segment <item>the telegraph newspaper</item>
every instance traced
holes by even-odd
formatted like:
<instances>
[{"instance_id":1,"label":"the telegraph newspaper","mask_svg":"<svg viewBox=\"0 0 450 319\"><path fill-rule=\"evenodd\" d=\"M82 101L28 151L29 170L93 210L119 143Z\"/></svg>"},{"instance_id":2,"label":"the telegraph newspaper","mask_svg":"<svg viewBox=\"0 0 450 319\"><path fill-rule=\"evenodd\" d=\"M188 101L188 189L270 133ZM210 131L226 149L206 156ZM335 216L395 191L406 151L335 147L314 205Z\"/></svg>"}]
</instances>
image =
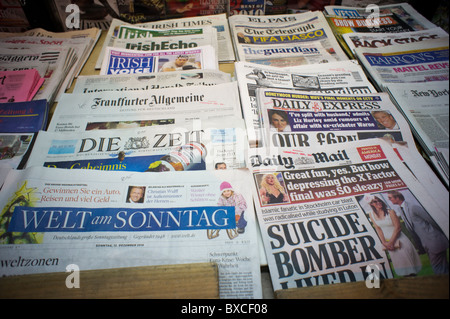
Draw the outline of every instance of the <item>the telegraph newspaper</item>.
<instances>
[{"instance_id":1,"label":"the telegraph newspaper","mask_svg":"<svg viewBox=\"0 0 450 319\"><path fill-rule=\"evenodd\" d=\"M75 264L81 270L204 262L214 262L218 264L220 298L262 298L259 255L257 243L255 217L250 185L251 177L248 169L156 173L148 172L109 172L89 170L70 170L40 167L33 167L22 170L12 170L8 176L0 193L1 218L0 270L1 276L54 272L65 272L67 266Z\"/></svg>"},{"instance_id":2,"label":"the telegraph newspaper","mask_svg":"<svg viewBox=\"0 0 450 319\"><path fill-rule=\"evenodd\" d=\"M448 185L449 171L449 133L448 128L449 106L449 81L434 81L423 83L389 83L386 87L398 109L404 116L410 125L412 132L422 148L434 163L436 168Z\"/></svg>"},{"instance_id":3,"label":"the telegraph newspaper","mask_svg":"<svg viewBox=\"0 0 450 319\"><path fill-rule=\"evenodd\" d=\"M164 30L140 28L126 25L119 26L118 36L114 41L112 47L136 50L141 51L149 51L166 50L185 49L208 45L213 46L217 56L219 51L217 36L217 29L211 26L206 26L201 28L185 29L172 29Z\"/></svg>"},{"instance_id":4,"label":"the telegraph newspaper","mask_svg":"<svg viewBox=\"0 0 450 319\"><path fill-rule=\"evenodd\" d=\"M216 54L214 48L210 45L187 49L152 51L139 51L128 49L119 49L112 47L107 47L105 51L105 55L102 66L100 70L100 75L105 75L110 74L114 75L119 74L125 74L165 72L195 69L218 69L218 62L216 58Z\"/></svg>"},{"instance_id":5,"label":"the telegraph newspaper","mask_svg":"<svg viewBox=\"0 0 450 319\"><path fill-rule=\"evenodd\" d=\"M177 123L177 119L184 121L199 119L203 120L228 116L240 119L242 115L239 99L239 95L236 82L230 82L211 86L196 86L169 88L147 91L126 91L82 93L69 93L63 94L50 120L48 131L71 132L87 130L89 126L95 125L109 127L119 127L123 128L128 124L133 125L142 121L152 121L152 124Z\"/></svg>"},{"instance_id":6,"label":"the telegraph newspaper","mask_svg":"<svg viewBox=\"0 0 450 319\"><path fill-rule=\"evenodd\" d=\"M337 62L321 64L299 66L294 68L281 68L266 66L248 62L235 62L235 72L240 92L243 115L246 122L249 142L251 147L258 147L262 146L263 140L262 116L261 111L256 101L256 89L261 87L282 88L294 89L300 91L315 91L319 93L342 94L350 94L357 95L371 93L375 93L376 90L365 75L364 70L360 67L355 60L346 60Z\"/></svg>"},{"instance_id":7,"label":"the telegraph newspaper","mask_svg":"<svg viewBox=\"0 0 450 319\"><path fill-rule=\"evenodd\" d=\"M212 15L174 19L170 19L139 24L133 24L127 23L118 19L113 19L106 35L104 43L97 60L95 68L100 70L105 53L106 47L113 45L115 39L117 39L119 27L124 25L163 30L185 28L201 28L207 26L211 26L217 29L217 39L220 49L217 53L219 62L225 62L234 61L235 57L230 32L228 21L226 14L218 14L216 15Z\"/></svg>"},{"instance_id":8,"label":"the telegraph newspaper","mask_svg":"<svg viewBox=\"0 0 450 319\"><path fill-rule=\"evenodd\" d=\"M445 81L449 81L449 43L448 38L444 38L427 40L421 42L401 45L395 45L379 48L355 48L355 55L373 80L380 91L384 91L386 83L405 83L416 82Z\"/></svg>"},{"instance_id":9,"label":"the telegraph newspaper","mask_svg":"<svg viewBox=\"0 0 450 319\"><path fill-rule=\"evenodd\" d=\"M134 74L112 75L101 75L79 76L71 93L89 93L109 91L146 91L154 89L169 88L178 88L199 85L208 86L231 82L231 74L218 70L195 69L191 70L166 72L161 72L150 74Z\"/></svg>"},{"instance_id":10,"label":"the telegraph newspaper","mask_svg":"<svg viewBox=\"0 0 450 319\"><path fill-rule=\"evenodd\" d=\"M343 34L343 38L346 43L352 52L353 54L355 48L374 48L395 45L415 43L426 40L448 37L448 33L441 28L434 28L430 29L410 32L392 33L363 33L359 32Z\"/></svg>"},{"instance_id":11,"label":"the telegraph newspaper","mask_svg":"<svg viewBox=\"0 0 450 319\"><path fill-rule=\"evenodd\" d=\"M126 123L122 126L130 125L128 129L100 129L106 127L105 123L93 125L88 131L67 133L40 131L33 148L26 166L40 166L71 169L87 169L111 171L164 172L179 170L213 170L220 165L227 169L246 168L246 159L247 145L245 125L242 119L225 117L219 120L195 121L190 123L158 125L152 125L152 121L136 123Z\"/></svg>"},{"instance_id":12,"label":"the telegraph newspaper","mask_svg":"<svg viewBox=\"0 0 450 319\"><path fill-rule=\"evenodd\" d=\"M382 140L370 139L343 144L336 144L325 147L295 148L287 150L250 149L249 163L253 172L253 194L274 290L359 281L365 281L370 285L375 277L379 279L436 273L440 273L440 267L432 261L431 255L438 252L446 260L448 251L448 205L440 206L428 195L431 190L426 190L401 161L390 145ZM422 221L428 225L433 244L428 241L417 225ZM409 209L416 209L415 221L410 220Z\"/></svg>"},{"instance_id":13,"label":"the telegraph newspaper","mask_svg":"<svg viewBox=\"0 0 450 319\"><path fill-rule=\"evenodd\" d=\"M230 28L238 62L243 61L278 67L287 67L308 64L314 64L338 61L349 60L337 42L322 12L316 11L298 14L261 16L234 15L229 17Z\"/></svg>"}]
</instances>

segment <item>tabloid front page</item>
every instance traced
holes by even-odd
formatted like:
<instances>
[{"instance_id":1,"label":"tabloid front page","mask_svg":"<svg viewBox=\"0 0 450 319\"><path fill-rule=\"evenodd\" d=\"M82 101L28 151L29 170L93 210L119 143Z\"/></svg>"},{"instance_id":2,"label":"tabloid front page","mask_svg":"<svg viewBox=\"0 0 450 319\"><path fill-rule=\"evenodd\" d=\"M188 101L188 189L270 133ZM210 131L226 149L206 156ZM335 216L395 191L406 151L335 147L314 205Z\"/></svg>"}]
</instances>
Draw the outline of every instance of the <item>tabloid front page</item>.
<instances>
[{"instance_id":1,"label":"tabloid front page","mask_svg":"<svg viewBox=\"0 0 450 319\"><path fill-rule=\"evenodd\" d=\"M163 72L148 74L98 75L80 76L78 77L74 87L72 93L89 93L109 91L145 91L154 89L182 87L187 87L197 85L202 85L207 86L231 82L232 80L230 74L219 70L193 69L194 70Z\"/></svg>"},{"instance_id":2,"label":"tabloid front page","mask_svg":"<svg viewBox=\"0 0 450 319\"><path fill-rule=\"evenodd\" d=\"M218 69L218 63L214 48L210 45L190 49L151 51L139 51L127 49L118 49L111 47L107 47L105 51L105 55L102 66L100 70L100 75L114 74L126 74L163 72L196 69Z\"/></svg>"},{"instance_id":3,"label":"tabloid front page","mask_svg":"<svg viewBox=\"0 0 450 319\"><path fill-rule=\"evenodd\" d=\"M395 45L379 48L356 48L355 53L358 59L373 79L380 90L385 91L385 83L403 83L416 82L445 81L449 81L449 43L447 38L427 40L418 43L399 45Z\"/></svg>"},{"instance_id":4,"label":"tabloid front page","mask_svg":"<svg viewBox=\"0 0 450 319\"><path fill-rule=\"evenodd\" d=\"M236 82L232 82L211 86L196 86L151 90L150 94L146 91L104 92L63 94L53 114L47 130L52 131L67 132L84 131L93 125L109 127L119 127L124 128L128 124L133 126L142 121L153 121L152 124L175 123L179 120L184 122L199 119L203 120L220 117L230 116L234 118L242 118L242 114L239 99L239 95Z\"/></svg>"},{"instance_id":5,"label":"tabloid front page","mask_svg":"<svg viewBox=\"0 0 450 319\"><path fill-rule=\"evenodd\" d=\"M439 266L430 265L430 258L415 241L409 239L411 232L407 226L409 215L402 215L401 206L407 211L414 206L419 212L414 218L426 220L433 240L428 242L421 236L421 243L429 253L436 252L447 254L448 244L448 206L440 206L430 199L429 193L406 168L389 144L381 140L370 139L362 141L331 145L326 147L294 148L288 151L272 152L267 149L250 149L250 165L253 171L253 190L258 220L260 225L274 290L366 280L375 274L381 279L414 274L439 273ZM400 194L389 191L399 191L405 200L404 204L398 200ZM393 228L397 229L396 237L391 237ZM376 212L371 209L376 201L378 205ZM403 224L406 228L398 232L398 226ZM416 225L416 236L420 233Z\"/></svg>"},{"instance_id":6,"label":"tabloid front page","mask_svg":"<svg viewBox=\"0 0 450 319\"><path fill-rule=\"evenodd\" d=\"M235 61L235 57L232 42L230 35L230 31L226 14L216 14L218 15L213 15L174 19L170 19L145 23L132 25L136 27L156 29L164 30L168 29L189 28L200 28L204 26L213 26L217 31L217 39L220 49L217 53L219 62ZM105 53L106 47L112 46L115 39L117 38L119 27L123 25L131 26L130 24L117 19L113 19L110 26L95 66L96 69L100 70Z\"/></svg>"},{"instance_id":7,"label":"tabloid front page","mask_svg":"<svg viewBox=\"0 0 450 319\"><path fill-rule=\"evenodd\" d=\"M39 133L27 163L27 167L34 166L40 166L71 169L93 169L109 171L135 171L139 172L154 171L195 170L214 170L217 164L224 164L228 169L245 168L246 164L245 158L247 151L245 124L237 118L226 117L219 120L196 121L182 125L176 124L145 126L145 121L136 124L135 128L123 129L98 129L82 132L64 133L43 131Z\"/></svg>"},{"instance_id":8,"label":"tabloid front page","mask_svg":"<svg viewBox=\"0 0 450 319\"><path fill-rule=\"evenodd\" d=\"M264 16L248 16L234 15L229 18L230 27L238 61L243 61L278 67L285 67L308 64L312 64L348 60L346 55L339 46L322 12L318 11L299 14Z\"/></svg>"},{"instance_id":9,"label":"tabloid front page","mask_svg":"<svg viewBox=\"0 0 450 319\"><path fill-rule=\"evenodd\" d=\"M235 62L235 72L240 92L243 115L246 122L249 142L251 147L263 146L263 127L261 126L262 116L260 107L256 102L256 89L261 87L286 88L302 91L315 91L319 93L342 94L350 94L357 95L371 93L375 93L376 90L366 77L362 68L353 60L342 61L317 65L305 65L292 68L280 68L267 66L246 62Z\"/></svg>"},{"instance_id":10,"label":"tabloid front page","mask_svg":"<svg viewBox=\"0 0 450 319\"><path fill-rule=\"evenodd\" d=\"M144 173L67 170L41 167L33 167L28 169L10 172L0 195L1 217L0 272L2 276L54 272L65 272L68 265L75 264L82 270L202 262L217 262L219 271L220 298L261 298L260 266L257 242L255 218L250 186L251 178L248 169L188 172Z\"/></svg>"}]
</instances>

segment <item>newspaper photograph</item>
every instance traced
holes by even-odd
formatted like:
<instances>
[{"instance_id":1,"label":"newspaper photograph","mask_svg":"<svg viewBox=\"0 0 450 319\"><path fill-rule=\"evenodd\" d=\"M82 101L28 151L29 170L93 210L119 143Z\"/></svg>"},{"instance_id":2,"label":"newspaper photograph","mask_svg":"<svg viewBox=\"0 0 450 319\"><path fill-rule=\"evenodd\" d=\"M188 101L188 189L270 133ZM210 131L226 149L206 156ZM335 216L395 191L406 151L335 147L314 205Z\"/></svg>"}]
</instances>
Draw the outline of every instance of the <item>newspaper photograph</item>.
<instances>
[{"instance_id":1,"label":"newspaper photograph","mask_svg":"<svg viewBox=\"0 0 450 319\"><path fill-rule=\"evenodd\" d=\"M391 33L361 33L359 32L343 34L343 38L346 43L352 52L354 53L355 48L375 48L393 45L397 45L415 43L422 41L448 37L448 33L441 28L433 28L431 29L411 32Z\"/></svg>"},{"instance_id":2,"label":"newspaper photograph","mask_svg":"<svg viewBox=\"0 0 450 319\"><path fill-rule=\"evenodd\" d=\"M331 62L349 59L339 46L322 12L317 11L298 14L265 16L250 16L234 15L229 17L229 21L238 62L243 61L278 67L287 67L299 65Z\"/></svg>"},{"instance_id":3,"label":"newspaper photograph","mask_svg":"<svg viewBox=\"0 0 450 319\"><path fill-rule=\"evenodd\" d=\"M40 131L27 162L27 167L34 166L40 166L71 169L86 169L110 171L161 172L188 170L213 170L220 165L230 169L246 168L245 158L247 151L246 131L244 122L234 118L224 118L219 120L197 121L182 125L173 124L144 126L144 120L136 128L122 129L94 129L80 132L67 133ZM105 127L108 123L102 123Z\"/></svg>"},{"instance_id":4,"label":"newspaper photograph","mask_svg":"<svg viewBox=\"0 0 450 319\"><path fill-rule=\"evenodd\" d=\"M97 69L101 68L105 53L107 47L113 46L114 42L118 35L119 26L125 26L125 25L144 28L164 30L170 29L189 28L200 28L208 26L214 27L217 31L217 39L220 49L217 53L219 62L227 62L235 60L234 50L230 34L230 30L227 17L225 13L221 14L183 18L171 19L156 21L139 24L131 24L117 19L113 19L106 35L103 46L97 59L95 67Z\"/></svg>"},{"instance_id":5,"label":"newspaper photograph","mask_svg":"<svg viewBox=\"0 0 450 319\"><path fill-rule=\"evenodd\" d=\"M395 45L379 48L356 48L355 53L359 61L367 71L381 91L384 91L386 83L404 83L417 82L440 81L449 81L449 43L448 38L444 38L428 40L417 43L399 45Z\"/></svg>"},{"instance_id":6,"label":"newspaper photograph","mask_svg":"<svg viewBox=\"0 0 450 319\"><path fill-rule=\"evenodd\" d=\"M89 93L109 91L146 91L154 89L196 86L197 85L209 86L214 85L231 82L231 74L219 70L201 69L192 69L194 70L163 72L148 74L141 74L99 75L79 76L76 81L72 93Z\"/></svg>"},{"instance_id":7,"label":"newspaper photograph","mask_svg":"<svg viewBox=\"0 0 450 319\"><path fill-rule=\"evenodd\" d=\"M140 28L126 25L119 26L118 37L114 41L112 47L136 50L141 51L150 51L186 49L202 46L211 45L215 50L217 55L219 50L218 51L217 29L211 26L206 26L201 28L189 29L170 29L164 30Z\"/></svg>"},{"instance_id":8,"label":"newspaper photograph","mask_svg":"<svg viewBox=\"0 0 450 319\"><path fill-rule=\"evenodd\" d=\"M106 129L136 127L143 121L148 125L157 125L170 123L187 122L197 119L203 120L215 118L221 118L229 116L233 118L242 118L238 91L236 81L212 86L198 86L167 88L149 91L124 91L84 93L69 93L63 94L53 114L47 130L49 131L68 132L86 131L93 126Z\"/></svg>"},{"instance_id":9,"label":"newspaper photograph","mask_svg":"<svg viewBox=\"0 0 450 319\"><path fill-rule=\"evenodd\" d=\"M120 172L107 172L91 170L72 170L38 167L33 167L23 170L10 172L0 193L1 216L0 221L0 276L60 272L65 272L68 265L75 264L82 270L205 262L214 262L218 264L220 298L262 298L259 258L256 233L256 221L252 201L250 172L246 169L187 172L167 172L162 179L160 173Z\"/></svg>"},{"instance_id":10,"label":"newspaper photograph","mask_svg":"<svg viewBox=\"0 0 450 319\"><path fill-rule=\"evenodd\" d=\"M377 279L394 278L413 275L441 274L448 270L448 206L439 206L427 195L433 190L426 190L402 163L390 145L382 140L370 139L343 144L334 144L326 147L296 148L283 152L272 152L262 149L250 149L250 162L254 179L253 190L257 215L264 243L274 290L314 286L348 282L365 281L375 275Z\"/></svg>"},{"instance_id":11,"label":"newspaper photograph","mask_svg":"<svg viewBox=\"0 0 450 319\"><path fill-rule=\"evenodd\" d=\"M298 66L294 68L281 68L266 66L248 62L235 62L235 72L239 88L243 113L247 128L249 142L251 147L259 147L263 145L263 128L261 124L262 116L260 108L256 101L256 89L261 87L284 88L293 89L301 91L315 91L319 93L342 94L350 94L357 95L377 92L365 75L364 71L358 63L354 60L345 60L347 61L332 62L330 63Z\"/></svg>"}]
</instances>

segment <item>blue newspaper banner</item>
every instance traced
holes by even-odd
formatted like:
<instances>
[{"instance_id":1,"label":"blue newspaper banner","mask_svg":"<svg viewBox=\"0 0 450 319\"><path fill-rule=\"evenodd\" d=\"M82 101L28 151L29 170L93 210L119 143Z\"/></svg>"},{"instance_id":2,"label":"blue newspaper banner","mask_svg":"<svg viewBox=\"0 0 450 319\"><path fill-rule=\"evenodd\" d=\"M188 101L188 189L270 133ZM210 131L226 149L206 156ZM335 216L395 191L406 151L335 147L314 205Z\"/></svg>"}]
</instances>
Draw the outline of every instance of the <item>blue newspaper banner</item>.
<instances>
[{"instance_id":1,"label":"blue newspaper banner","mask_svg":"<svg viewBox=\"0 0 450 319\"><path fill-rule=\"evenodd\" d=\"M33 207L19 206L15 208L7 232L118 232L141 231L169 231L213 229L231 229L236 227L235 206L215 206L172 208L145 208L141 209L131 208L97 208L75 207Z\"/></svg>"}]
</instances>

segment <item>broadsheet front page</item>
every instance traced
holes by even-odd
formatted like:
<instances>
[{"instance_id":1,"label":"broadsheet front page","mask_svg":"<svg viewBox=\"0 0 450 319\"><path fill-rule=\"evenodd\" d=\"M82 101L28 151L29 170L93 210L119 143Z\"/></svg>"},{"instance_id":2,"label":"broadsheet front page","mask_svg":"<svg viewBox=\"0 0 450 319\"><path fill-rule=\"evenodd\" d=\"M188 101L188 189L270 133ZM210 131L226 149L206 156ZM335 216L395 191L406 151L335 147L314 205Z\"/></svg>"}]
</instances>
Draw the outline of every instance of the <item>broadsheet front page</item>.
<instances>
[{"instance_id":1,"label":"broadsheet front page","mask_svg":"<svg viewBox=\"0 0 450 319\"><path fill-rule=\"evenodd\" d=\"M255 218L250 186L251 178L248 169L211 171L150 173L85 171L37 167L27 169L10 172L0 193L1 219L0 239L1 276L54 272L65 272L68 265L75 264L82 270L202 262L217 262L219 271L220 298L261 298L260 266L257 242Z\"/></svg>"},{"instance_id":2,"label":"broadsheet front page","mask_svg":"<svg viewBox=\"0 0 450 319\"><path fill-rule=\"evenodd\" d=\"M163 20L133 25L117 19L112 20L103 45L96 63L95 69L100 69L102 64L106 48L106 47L111 46L118 35L118 30L120 26L125 25L146 28L158 29L162 30L178 28L200 28L204 26L211 26L217 29L217 39L220 49L218 53L218 58L219 62L235 61L235 57L227 18L226 14L219 14L215 15Z\"/></svg>"},{"instance_id":3,"label":"broadsheet front page","mask_svg":"<svg viewBox=\"0 0 450 319\"><path fill-rule=\"evenodd\" d=\"M142 122L136 124L134 128L124 129L116 129L92 130L81 132L65 133L40 131L27 163L27 167L34 166L40 166L71 169L93 169L109 171L135 171L139 172L154 171L195 170L214 170L217 165L226 165L226 169L246 168L246 160L247 144L245 125L242 119L226 117L219 120L195 121L190 123L147 126Z\"/></svg>"},{"instance_id":4,"label":"broadsheet front page","mask_svg":"<svg viewBox=\"0 0 450 319\"><path fill-rule=\"evenodd\" d=\"M267 66L246 62L235 62L235 72L240 92L243 115L246 122L249 142L251 147L263 146L263 139L262 115L260 108L256 102L256 89L261 87L286 88L302 91L315 91L319 93L350 94L357 95L376 92L376 90L366 77L362 68L353 60L349 60L330 63L298 66L294 68L279 68Z\"/></svg>"},{"instance_id":5,"label":"broadsheet front page","mask_svg":"<svg viewBox=\"0 0 450 319\"><path fill-rule=\"evenodd\" d=\"M370 139L362 141L331 145L326 147L294 148L285 151L262 149L250 149L250 162L253 172L253 190L258 219L260 225L274 290L366 280L375 274L380 278L418 274L439 273L440 266L430 264L431 259L416 242L409 239L411 232L407 227L391 238L393 229L408 222L409 213L402 215L400 205L407 211L414 206L419 212L414 217L414 224L426 219L432 239L429 243L417 225L413 228L421 240L421 244L429 254L440 252L446 258L448 246L448 206L440 206L428 196L430 190L426 190L406 168L389 144L381 140ZM396 199L398 194L389 191L399 191L405 200L405 204ZM379 202L376 212L370 208Z\"/></svg>"},{"instance_id":6,"label":"broadsheet front page","mask_svg":"<svg viewBox=\"0 0 450 319\"><path fill-rule=\"evenodd\" d=\"M346 55L339 46L322 12L317 11L299 14L264 16L250 16L234 15L229 18L230 27L237 57L237 60L279 67L287 67L308 64L312 64L348 60Z\"/></svg>"},{"instance_id":7,"label":"broadsheet front page","mask_svg":"<svg viewBox=\"0 0 450 319\"><path fill-rule=\"evenodd\" d=\"M418 43L401 45L395 45L379 48L356 48L355 53L360 62L371 76L380 90L385 90L385 83L392 83L424 82L435 81L449 81L449 43L448 38L426 40Z\"/></svg>"},{"instance_id":8,"label":"broadsheet front page","mask_svg":"<svg viewBox=\"0 0 450 319\"><path fill-rule=\"evenodd\" d=\"M212 86L195 86L176 88L167 88L148 91L76 93L62 95L49 124L48 131L71 132L87 130L89 126L95 125L100 126L119 125L123 128L125 124L141 123L143 121L153 121L152 123L177 123L177 119L184 121L199 119L203 120L227 116L242 118L239 100L239 95L236 82L231 82Z\"/></svg>"}]
</instances>

